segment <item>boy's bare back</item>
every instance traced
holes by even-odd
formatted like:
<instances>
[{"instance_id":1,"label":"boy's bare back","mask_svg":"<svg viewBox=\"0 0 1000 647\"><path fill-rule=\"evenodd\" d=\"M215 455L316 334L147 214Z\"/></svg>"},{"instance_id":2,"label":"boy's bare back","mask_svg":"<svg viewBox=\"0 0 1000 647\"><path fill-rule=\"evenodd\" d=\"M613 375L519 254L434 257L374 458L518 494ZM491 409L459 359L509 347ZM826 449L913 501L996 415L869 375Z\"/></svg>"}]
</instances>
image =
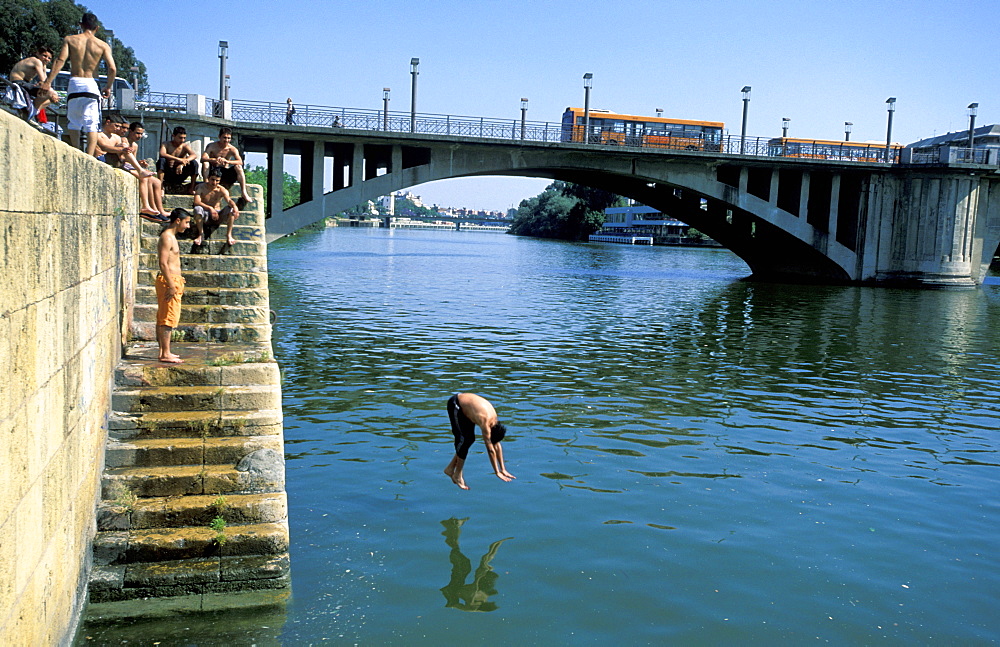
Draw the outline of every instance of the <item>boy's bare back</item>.
<instances>
[{"instance_id":1,"label":"boy's bare back","mask_svg":"<svg viewBox=\"0 0 1000 647\"><path fill-rule=\"evenodd\" d=\"M84 33L66 36L59 59L64 60L69 59L72 75L76 77L94 78L99 64L104 57L110 63L112 62L111 49L107 43L97 38L92 34Z\"/></svg>"}]
</instances>

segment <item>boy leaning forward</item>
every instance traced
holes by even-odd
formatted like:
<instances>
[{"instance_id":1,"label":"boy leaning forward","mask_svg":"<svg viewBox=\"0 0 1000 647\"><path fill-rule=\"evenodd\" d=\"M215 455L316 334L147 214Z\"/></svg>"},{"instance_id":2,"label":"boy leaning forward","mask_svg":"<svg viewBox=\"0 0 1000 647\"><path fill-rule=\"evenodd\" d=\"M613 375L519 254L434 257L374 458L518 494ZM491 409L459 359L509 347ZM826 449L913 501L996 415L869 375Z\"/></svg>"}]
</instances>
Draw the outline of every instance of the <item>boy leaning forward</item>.
<instances>
[{"instance_id":1,"label":"boy leaning forward","mask_svg":"<svg viewBox=\"0 0 1000 647\"><path fill-rule=\"evenodd\" d=\"M170 215L170 221L159 237L158 251L159 273L155 280L155 286L158 304L156 334L159 347L159 361L172 364L181 363L182 359L170 350L171 334L179 323L181 308L181 301L184 290L184 280L180 271L180 255L177 235L188 229L192 215L183 209L177 207Z\"/></svg>"}]
</instances>

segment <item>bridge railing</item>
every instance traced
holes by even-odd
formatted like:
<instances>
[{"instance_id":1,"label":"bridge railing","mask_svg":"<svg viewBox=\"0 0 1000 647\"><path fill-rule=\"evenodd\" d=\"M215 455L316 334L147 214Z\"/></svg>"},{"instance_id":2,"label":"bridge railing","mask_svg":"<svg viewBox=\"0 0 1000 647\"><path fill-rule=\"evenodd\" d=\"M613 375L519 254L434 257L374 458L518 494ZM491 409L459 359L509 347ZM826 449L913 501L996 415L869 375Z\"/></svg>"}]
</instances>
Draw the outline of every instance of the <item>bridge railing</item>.
<instances>
[{"instance_id":1,"label":"bridge railing","mask_svg":"<svg viewBox=\"0 0 1000 647\"><path fill-rule=\"evenodd\" d=\"M370 109L356 109L309 105L296 105L296 110L289 121L286 103L242 100L232 100L231 117L233 121L257 124L286 125L453 136L554 143L581 139L580 133L558 122L544 122L465 116L399 112ZM619 136L614 140L606 133L593 132L589 137L589 145L616 148L689 150L755 157L784 158L793 157L874 163L899 163L899 152L894 150L886 160L884 145L845 142L844 148L825 151L821 154L792 155L773 145L771 137L742 137L738 135L726 135L718 139L692 143L691 139L650 138L641 136ZM137 103L145 110L184 111L188 108L188 95L149 92ZM981 163L986 160L985 153L977 149L967 153L968 159ZM203 114L212 114L217 100L204 97ZM922 158L914 157L912 163L921 163Z\"/></svg>"}]
</instances>

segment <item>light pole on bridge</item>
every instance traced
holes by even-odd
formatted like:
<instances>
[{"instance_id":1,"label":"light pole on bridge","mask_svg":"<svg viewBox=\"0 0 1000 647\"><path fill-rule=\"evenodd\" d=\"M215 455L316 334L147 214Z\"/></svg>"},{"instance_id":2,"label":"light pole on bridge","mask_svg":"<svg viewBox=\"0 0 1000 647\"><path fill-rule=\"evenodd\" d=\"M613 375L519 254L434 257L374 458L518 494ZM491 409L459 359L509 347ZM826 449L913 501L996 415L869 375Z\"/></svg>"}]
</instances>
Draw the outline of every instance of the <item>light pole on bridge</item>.
<instances>
[{"instance_id":1,"label":"light pole on bridge","mask_svg":"<svg viewBox=\"0 0 1000 647\"><path fill-rule=\"evenodd\" d=\"M661 108L655 108L656 116L658 118L662 118L662 117L664 110Z\"/></svg>"},{"instance_id":2,"label":"light pole on bridge","mask_svg":"<svg viewBox=\"0 0 1000 647\"><path fill-rule=\"evenodd\" d=\"M784 117L782 119L782 138L787 138L789 126L790 118Z\"/></svg>"},{"instance_id":3,"label":"light pole on bridge","mask_svg":"<svg viewBox=\"0 0 1000 647\"><path fill-rule=\"evenodd\" d=\"M892 125L895 108L896 99L895 97L891 97L886 100L888 116L887 121L887 134L885 154L884 158L887 163L890 159L891 143Z\"/></svg>"},{"instance_id":4,"label":"light pole on bridge","mask_svg":"<svg viewBox=\"0 0 1000 647\"><path fill-rule=\"evenodd\" d=\"M589 143L589 132L590 110L590 92L592 85L593 74L588 72L583 75L585 93L584 112L584 143Z\"/></svg>"},{"instance_id":5,"label":"light pole on bridge","mask_svg":"<svg viewBox=\"0 0 1000 647\"><path fill-rule=\"evenodd\" d=\"M383 131L389 131L389 105L391 88L387 87L383 87Z\"/></svg>"},{"instance_id":6,"label":"light pole on bridge","mask_svg":"<svg viewBox=\"0 0 1000 647\"><path fill-rule=\"evenodd\" d=\"M744 86L741 90L743 97L743 104L742 123L740 145L740 154L744 154L747 124L748 105L750 100L751 86Z\"/></svg>"},{"instance_id":7,"label":"light pole on bridge","mask_svg":"<svg viewBox=\"0 0 1000 647\"><path fill-rule=\"evenodd\" d=\"M850 137L852 130L853 122L844 122L845 134L845 142L850 142Z\"/></svg>"},{"instance_id":8,"label":"light pole on bridge","mask_svg":"<svg viewBox=\"0 0 1000 647\"><path fill-rule=\"evenodd\" d=\"M521 133L520 137L523 141L526 137L526 114L528 106L528 98L521 97Z\"/></svg>"},{"instance_id":9,"label":"light pole on bridge","mask_svg":"<svg viewBox=\"0 0 1000 647\"><path fill-rule=\"evenodd\" d=\"M226 80L226 65L228 54L228 41L219 41L220 76L219 79L220 86L219 93L219 100L221 101L225 99Z\"/></svg>"},{"instance_id":10,"label":"light pole on bridge","mask_svg":"<svg viewBox=\"0 0 1000 647\"><path fill-rule=\"evenodd\" d=\"M969 113L969 123L968 140L969 144L968 144L970 151L974 146L974 135L975 121L978 109L978 103L970 103L968 107ZM972 152L970 155L974 155Z\"/></svg>"},{"instance_id":11,"label":"light pole on bridge","mask_svg":"<svg viewBox=\"0 0 1000 647\"><path fill-rule=\"evenodd\" d=\"M418 69L419 63L419 58L413 57L410 62L411 66L411 108L410 133L415 132L416 128L416 107L417 85L417 77L419 73Z\"/></svg>"}]
</instances>

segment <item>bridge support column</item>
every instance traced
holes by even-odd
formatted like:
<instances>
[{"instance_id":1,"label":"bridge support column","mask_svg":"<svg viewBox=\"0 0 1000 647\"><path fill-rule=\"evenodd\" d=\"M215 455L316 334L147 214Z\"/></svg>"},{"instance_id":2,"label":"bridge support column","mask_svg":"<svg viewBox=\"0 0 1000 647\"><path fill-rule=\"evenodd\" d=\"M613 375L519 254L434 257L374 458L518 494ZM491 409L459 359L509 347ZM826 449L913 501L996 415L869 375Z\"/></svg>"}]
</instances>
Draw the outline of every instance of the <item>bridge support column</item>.
<instances>
[{"instance_id":1,"label":"bridge support column","mask_svg":"<svg viewBox=\"0 0 1000 647\"><path fill-rule=\"evenodd\" d=\"M801 180L799 200L798 216L804 221L808 221L808 207L810 187L810 173L807 171L803 171L801 175Z\"/></svg>"},{"instance_id":2,"label":"bridge support column","mask_svg":"<svg viewBox=\"0 0 1000 647\"><path fill-rule=\"evenodd\" d=\"M828 236L830 241L837 241L838 214L839 208L840 182L841 175L833 175L831 179L830 204L830 209L827 228Z\"/></svg>"},{"instance_id":3,"label":"bridge support column","mask_svg":"<svg viewBox=\"0 0 1000 647\"><path fill-rule=\"evenodd\" d=\"M271 142L268 164L268 199L269 217L273 217L281 214L283 210L283 189L284 171L283 167L284 149L284 138L274 138Z\"/></svg>"},{"instance_id":4,"label":"bridge support column","mask_svg":"<svg viewBox=\"0 0 1000 647\"><path fill-rule=\"evenodd\" d=\"M321 199L324 193L325 169L325 147L324 142L320 141L313 142L312 159L312 173L310 179L302 178L311 183L311 199L316 200Z\"/></svg>"},{"instance_id":5,"label":"bridge support column","mask_svg":"<svg viewBox=\"0 0 1000 647\"><path fill-rule=\"evenodd\" d=\"M777 169L772 169L770 178L769 203L773 206L778 206L779 179L780 175Z\"/></svg>"},{"instance_id":6,"label":"bridge support column","mask_svg":"<svg viewBox=\"0 0 1000 647\"><path fill-rule=\"evenodd\" d=\"M353 153L353 158L350 172L351 174L351 186L356 187L360 187L365 178L365 171L364 146L360 144L356 144Z\"/></svg>"}]
</instances>

